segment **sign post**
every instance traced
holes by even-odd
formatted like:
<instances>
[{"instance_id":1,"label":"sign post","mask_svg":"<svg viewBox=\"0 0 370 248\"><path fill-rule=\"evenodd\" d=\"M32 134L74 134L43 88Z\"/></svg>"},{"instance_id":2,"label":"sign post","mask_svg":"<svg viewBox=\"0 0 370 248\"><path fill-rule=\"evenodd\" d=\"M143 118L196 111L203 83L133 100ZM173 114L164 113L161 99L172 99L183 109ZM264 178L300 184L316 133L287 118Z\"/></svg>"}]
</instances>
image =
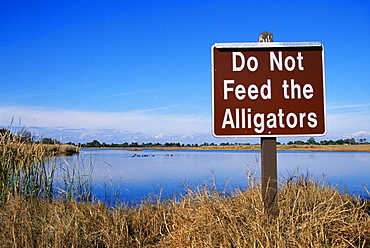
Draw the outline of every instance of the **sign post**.
<instances>
[{"instance_id":1,"label":"sign post","mask_svg":"<svg viewBox=\"0 0 370 248\"><path fill-rule=\"evenodd\" d=\"M212 132L215 137L261 137L262 193L267 211L271 214L276 214L277 210L275 198L277 190L276 143L276 137L313 136L326 135L326 118L323 45L319 42L267 42L272 40L272 35L266 32L259 40L265 42L239 43L217 43L212 46Z\"/></svg>"},{"instance_id":2,"label":"sign post","mask_svg":"<svg viewBox=\"0 0 370 248\"><path fill-rule=\"evenodd\" d=\"M264 202L264 208L270 215L275 216L278 214L277 193L278 186L277 183L277 146L276 137L261 137L261 188L262 198ZM258 42L273 42L273 35L268 32L264 32L259 35Z\"/></svg>"},{"instance_id":3,"label":"sign post","mask_svg":"<svg viewBox=\"0 0 370 248\"><path fill-rule=\"evenodd\" d=\"M277 195L277 146L275 137L262 137L261 140L261 183L262 197L265 206L265 210L271 215L275 216L278 214Z\"/></svg>"}]
</instances>

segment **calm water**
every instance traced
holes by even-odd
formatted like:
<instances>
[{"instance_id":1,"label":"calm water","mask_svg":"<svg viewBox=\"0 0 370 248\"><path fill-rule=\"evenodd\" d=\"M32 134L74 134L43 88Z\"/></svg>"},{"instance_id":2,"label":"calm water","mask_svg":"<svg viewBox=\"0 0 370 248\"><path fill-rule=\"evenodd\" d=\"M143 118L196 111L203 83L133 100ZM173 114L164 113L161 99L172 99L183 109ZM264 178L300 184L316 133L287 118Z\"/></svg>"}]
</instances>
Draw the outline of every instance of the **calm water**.
<instances>
[{"instance_id":1,"label":"calm water","mask_svg":"<svg viewBox=\"0 0 370 248\"><path fill-rule=\"evenodd\" d=\"M78 163L80 168L84 168L86 175L92 168L93 190L95 195L101 198L105 195L119 194L120 199L126 200L139 199L149 194L157 193L161 190L164 196L174 193L178 193L184 190L183 183L195 186L215 177L218 187L246 187L248 172L260 178L260 153L248 151L158 151L146 150L140 151L118 150L82 149L80 154L70 157L61 157L66 162L72 165ZM370 190L370 153L350 152L278 152L278 174L280 178L296 174L302 175L308 173L320 180L324 175L326 181L341 188L347 188L351 193L368 195L362 185L366 185Z\"/></svg>"}]
</instances>

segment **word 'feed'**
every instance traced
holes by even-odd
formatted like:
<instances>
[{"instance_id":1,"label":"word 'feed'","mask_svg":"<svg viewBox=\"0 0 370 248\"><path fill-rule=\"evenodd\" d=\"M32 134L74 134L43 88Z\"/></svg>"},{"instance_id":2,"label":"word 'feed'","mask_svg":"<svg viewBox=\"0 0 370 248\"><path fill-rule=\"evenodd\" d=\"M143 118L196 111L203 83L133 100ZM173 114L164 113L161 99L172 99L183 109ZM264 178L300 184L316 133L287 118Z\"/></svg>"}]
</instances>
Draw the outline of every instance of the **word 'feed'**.
<instances>
[{"instance_id":1,"label":"word 'feed'","mask_svg":"<svg viewBox=\"0 0 370 248\"><path fill-rule=\"evenodd\" d=\"M255 43L246 43L244 47L239 45L234 47L229 44L227 46L215 44L212 48L213 61L213 107L213 132L216 137L224 137L271 136L324 135L326 131L325 114L325 98L323 59L323 46L316 43L312 46L294 43L294 46L284 45L279 44L275 47L270 43L268 47L264 47Z\"/></svg>"}]
</instances>

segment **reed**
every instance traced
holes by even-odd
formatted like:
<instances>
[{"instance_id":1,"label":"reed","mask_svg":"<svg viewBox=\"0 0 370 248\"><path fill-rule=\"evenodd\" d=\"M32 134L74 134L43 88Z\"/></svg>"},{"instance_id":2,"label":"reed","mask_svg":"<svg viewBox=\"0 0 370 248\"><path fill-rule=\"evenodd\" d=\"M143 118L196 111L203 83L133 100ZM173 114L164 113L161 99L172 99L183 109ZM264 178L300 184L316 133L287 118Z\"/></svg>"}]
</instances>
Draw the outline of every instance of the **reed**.
<instances>
[{"instance_id":1,"label":"reed","mask_svg":"<svg viewBox=\"0 0 370 248\"><path fill-rule=\"evenodd\" d=\"M45 150L41 145L30 142L29 141L18 136L12 135L9 130L8 132L0 132L0 202L2 202L12 195L21 195L27 197L35 197L48 198L52 196L53 179L54 168L46 166L44 162L45 154Z\"/></svg>"},{"instance_id":2,"label":"reed","mask_svg":"<svg viewBox=\"0 0 370 248\"><path fill-rule=\"evenodd\" d=\"M58 156L50 157L48 163L48 164L53 166L55 169L55 175L53 179L54 183L54 196L56 199L69 201L74 200L85 202L93 201L92 188L92 175L94 167L93 167L92 160L87 168L83 160L79 160L79 157L75 155L72 163L67 162L64 158Z\"/></svg>"},{"instance_id":3,"label":"reed","mask_svg":"<svg viewBox=\"0 0 370 248\"><path fill-rule=\"evenodd\" d=\"M77 199L85 201L91 200L91 172L84 172L83 167L77 162L71 165L64 161L60 161L60 157L56 156L52 151L65 154L71 151L76 152L75 147L66 145L48 146L36 143L24 138L20 131L14 136L10 131L2 129L0 133L0 203L5 203L10 196L20 196L28 198L36 198L52 200L56 196L68 199Z\"/></svg>"}]
</instances>

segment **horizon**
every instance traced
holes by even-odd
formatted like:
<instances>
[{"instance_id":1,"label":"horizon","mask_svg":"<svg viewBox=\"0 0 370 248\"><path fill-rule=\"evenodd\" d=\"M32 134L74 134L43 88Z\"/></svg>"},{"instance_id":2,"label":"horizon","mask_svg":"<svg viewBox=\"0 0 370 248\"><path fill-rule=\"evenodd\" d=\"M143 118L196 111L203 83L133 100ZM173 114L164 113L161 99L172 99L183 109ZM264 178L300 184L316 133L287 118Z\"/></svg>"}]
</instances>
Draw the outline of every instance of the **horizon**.
<instances>
[{"instance_id":1,"label":"horizon","mask_svg":"<svg viewBox=\"0 0 370 248\"><path fill-rule=\"evenodd\" d=\"M126 142L153 143L179 142L184 143L258 143L260 138L213 138L211 129L211 48L214 43L241 42L256 42L260 33L267 31L273 33L275 42L320 42L324 45L327 118L327 134L315 140L334 140L350 138L370 140L370 103L368 93L370 89L370 48L367 42L370 36L367 30L370 25L370 6L364 1L313 2L267 1L259 2L235 1L232 5L225 1L199 3L195 1L179 2L163 1L159 4L149 1L124 2L111 0L103 2L98 1L61 3L45 1L31 2L8 2L0 4L0 76L2 89L0 95L0 127L25 127L33 133L41 137L56 139L62 142L84 143L96 140L107 143L122 143ZM285 143L289 140L302 140L308 137L278 137L278 142Z\"/></svg>"}]
</instances>

